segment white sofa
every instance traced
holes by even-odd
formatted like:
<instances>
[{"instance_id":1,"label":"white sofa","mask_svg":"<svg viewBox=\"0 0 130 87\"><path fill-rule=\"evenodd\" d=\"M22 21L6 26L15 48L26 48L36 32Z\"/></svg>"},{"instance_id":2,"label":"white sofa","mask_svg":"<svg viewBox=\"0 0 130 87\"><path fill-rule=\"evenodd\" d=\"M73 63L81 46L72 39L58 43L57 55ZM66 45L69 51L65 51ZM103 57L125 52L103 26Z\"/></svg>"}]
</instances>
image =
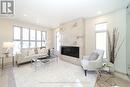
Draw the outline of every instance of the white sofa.
<instances>
[{"instance_id":1,"label":"white sofa","mask_svg":"<svg viewBox=\"0 0 130 87\"><path fill-rule=\"evenodd\" d=\"M30 62L32 58L41 58L49 56L48 55L48 49L44 48L40 49L41 48L32 48L28 49L23 49L22 48L21 53L16 54L15 59L16 57L16 63L19 67L19 65L25 63Z\"/></svg>"},{"instance_id":2,"label":"white sofa","mask_svg":"<svg viewBox=\"0 0 130 87\"><path fill-rule=\"evenodd\" d=\"M96 50L92 53L97 53L98 55L96 59L90 58L90 54L89 56L84 56L82 60L81 61L81 65L83 68L85 72L85 77L87 72L89 69L90 71L93 70L91 71L96 70L102 67L103 63L102 65L103 54L104 56L104 51L102 50ZM92 56L91 55L91 57L92 57ZM91 61L91 59L92 59L92 60Z\"/></svg>"}]
</instances>

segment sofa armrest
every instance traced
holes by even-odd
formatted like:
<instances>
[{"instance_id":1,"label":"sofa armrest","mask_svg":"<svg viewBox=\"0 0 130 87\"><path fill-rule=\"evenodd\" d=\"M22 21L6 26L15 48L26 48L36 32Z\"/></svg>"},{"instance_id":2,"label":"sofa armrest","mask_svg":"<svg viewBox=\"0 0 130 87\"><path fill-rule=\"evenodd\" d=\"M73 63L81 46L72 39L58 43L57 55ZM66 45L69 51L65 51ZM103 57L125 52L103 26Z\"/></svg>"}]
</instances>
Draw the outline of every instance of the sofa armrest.
<instances>
[{"instance_id":1,"label":"sofa armrest","mask_svg":"<svg viewBox=\"0 0 130 87\"><path fill-rule=\"evenodd\" d=\"M22 57L22 54L16 54L15 56L17 62L18 60L18 59Z\"/></svg>"}]
</instances>

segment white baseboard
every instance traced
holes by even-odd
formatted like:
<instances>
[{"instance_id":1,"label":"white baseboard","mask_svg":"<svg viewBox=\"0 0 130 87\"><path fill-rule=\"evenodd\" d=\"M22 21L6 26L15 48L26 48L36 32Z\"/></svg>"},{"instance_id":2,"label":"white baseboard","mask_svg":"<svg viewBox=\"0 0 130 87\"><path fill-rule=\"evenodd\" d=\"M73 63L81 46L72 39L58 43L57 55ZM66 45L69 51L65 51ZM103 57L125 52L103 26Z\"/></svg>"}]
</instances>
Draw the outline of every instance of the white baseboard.
<instances>
[{"instance_id":1,"label":"white baseboard","mask_svg":"<svg viewBox=\"0 0 130 87\"><path fill-rule=\"evenodd\" d=\"M116 71L115 73L114 71L115 76L116 76L129 82L130 82L130 79L127 74Z\"/></svg>"}]
</instances>

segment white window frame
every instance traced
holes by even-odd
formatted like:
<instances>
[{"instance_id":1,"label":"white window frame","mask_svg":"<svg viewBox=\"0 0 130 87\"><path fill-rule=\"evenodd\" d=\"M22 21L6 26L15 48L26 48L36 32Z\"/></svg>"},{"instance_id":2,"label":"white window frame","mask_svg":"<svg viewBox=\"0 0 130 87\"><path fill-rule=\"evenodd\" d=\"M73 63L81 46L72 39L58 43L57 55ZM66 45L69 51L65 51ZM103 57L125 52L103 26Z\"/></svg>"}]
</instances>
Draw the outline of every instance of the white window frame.
<instances>
[{"instance_id":1,"label":"white window frame","mask_svg":"<svg viewBox=\"0 0 130 87\"><path fill-rule=\"evenodd\" d=\"M35 29L28 28L15 25L13 27L13 41L20 41L20 45L21 43L20 47L21 45L20 49L21 47L20 51L23 47L23 41L28 41L29 42L29 49L31 44L30 43L31 42L35 42L35 47L34 48L38 47L37 46L37 42L41 42L41 48L42 46L42 42L46 43L45 44L45 48L46 47L47 39L47 32L46 31L42 31ZM22 38L23 28L29 29L29 40L23 40ZM20 29L20 39L14 39L14 27L19 27ZM35 40L30 40L30 30L35 30ZM41 40L37 40L37 31L40 31L41 33ZM45 40L42 39L42 32L45 32Z\"/></svg>"}]
</instances>

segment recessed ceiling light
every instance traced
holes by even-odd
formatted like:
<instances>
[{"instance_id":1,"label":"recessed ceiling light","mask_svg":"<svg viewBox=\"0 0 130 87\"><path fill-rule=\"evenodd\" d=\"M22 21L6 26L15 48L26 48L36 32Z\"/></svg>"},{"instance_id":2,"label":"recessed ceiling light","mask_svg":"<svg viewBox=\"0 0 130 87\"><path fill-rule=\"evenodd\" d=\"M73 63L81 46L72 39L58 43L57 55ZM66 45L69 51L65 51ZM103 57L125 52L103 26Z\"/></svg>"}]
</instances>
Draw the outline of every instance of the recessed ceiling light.
<instances>
[{"instance_id":1,"label":"recessed ceiling light","mask_svg":"<svg viewBox=\"0 0 130 87\"><path fill-rule=\"evenodd\" d=\"M27 16L27 14L24 14L24 16Z\"/></svg>"},{"instance_id":2,"label":"recessed ceiling light","mask_svg":"<svg viewBox=\"0 0 130 87\"><path fill-rule=\"evenodd\" d=\"M98 11L97 14L100 15L102 14L102 11Z\"/></svg>"}]
</instances>

